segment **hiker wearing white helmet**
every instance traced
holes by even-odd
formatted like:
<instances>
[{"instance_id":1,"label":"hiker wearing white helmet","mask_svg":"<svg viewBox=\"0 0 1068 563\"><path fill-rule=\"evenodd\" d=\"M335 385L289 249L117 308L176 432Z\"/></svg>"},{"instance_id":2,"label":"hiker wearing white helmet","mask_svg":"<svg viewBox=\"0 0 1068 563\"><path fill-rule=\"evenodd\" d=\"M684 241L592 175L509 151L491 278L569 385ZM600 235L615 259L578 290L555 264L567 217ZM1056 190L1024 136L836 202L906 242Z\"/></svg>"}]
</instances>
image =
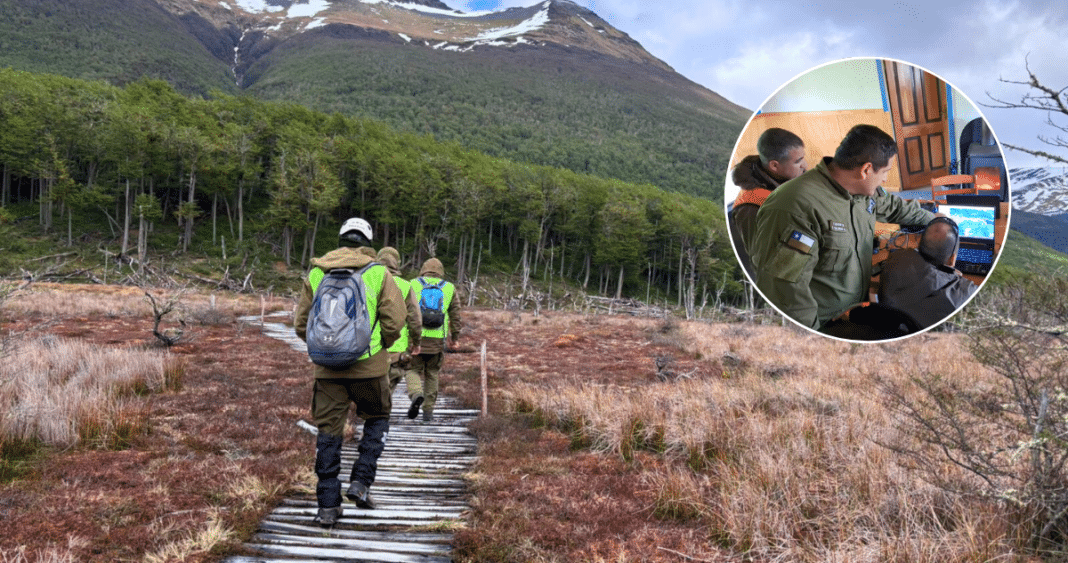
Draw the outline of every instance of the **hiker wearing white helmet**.
<instances>
[{"instance_id":1,"label":"hiker wearing white helmet","mask_svg":"<svg viewBox=\"0 0 1068 563\"><path fill-rule=\"evenodd\" d=\"M316 521L323 527L333 526L342 515L340 470L342 439L350 403L355 403L357 416L365 420L357 458L353 465L346 496L361 508L376 508L369 490L375 479L378 459L384 448L391 408L391 393L388 380L389 360L388 348L397 340L407 315L403 297L387 268L366 254L372 239L372 229L368 222L360 218L351 218L342 225L339 234L339 248L311 261L312 268L305 279L294 317L294 327L298 336L307 342L313 362L314 383L311 410L318 430L315 469L318 480L316 491L318 506ZM329 305L318 306L334 287L353 287L364 299L352 300L354 309L366 315L350 315L366 336L366 350L350 365L328 367L332 354L312 355L314 343L319 344L312 329L319 326L318 317L328 315Z\"/></svg>"}]
</instances>

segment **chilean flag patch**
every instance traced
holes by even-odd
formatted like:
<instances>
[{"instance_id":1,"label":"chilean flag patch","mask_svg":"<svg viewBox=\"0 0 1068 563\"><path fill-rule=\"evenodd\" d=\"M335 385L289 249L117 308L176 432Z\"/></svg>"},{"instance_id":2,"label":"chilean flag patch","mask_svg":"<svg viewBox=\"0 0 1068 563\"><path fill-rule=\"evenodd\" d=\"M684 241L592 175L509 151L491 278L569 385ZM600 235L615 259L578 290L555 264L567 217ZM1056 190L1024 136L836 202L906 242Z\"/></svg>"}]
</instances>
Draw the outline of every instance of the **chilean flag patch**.
<instances>
[{"instance_id":1,"label":"chilean flag patch","mask_svg":"<svg viewBox=\"0 0 1068 563\"><path fill-rule=\"evenodd\" d=\"M810 252L812 245L816 242L813 238L808 236L801 232L795 230L786 242L787 245L803 253L807 254Z\"/></svg>"}]
</instances>

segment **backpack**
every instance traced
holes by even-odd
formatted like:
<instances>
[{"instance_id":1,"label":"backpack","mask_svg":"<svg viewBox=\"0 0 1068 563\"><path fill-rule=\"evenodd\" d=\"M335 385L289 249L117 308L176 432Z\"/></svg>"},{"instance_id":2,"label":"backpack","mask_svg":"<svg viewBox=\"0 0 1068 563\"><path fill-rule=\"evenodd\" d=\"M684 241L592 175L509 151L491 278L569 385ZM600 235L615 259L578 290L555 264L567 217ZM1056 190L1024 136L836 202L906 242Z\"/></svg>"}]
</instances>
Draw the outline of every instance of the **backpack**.
<instances>
[{"instance_id":1,"label":"backpack","mask_svg":"<svg viewBox=\"0 0 1068 563\"><path fill-rule=\"evenodd\" d=\"M373 328L366 302L366 292L362 275L364 271L377 263L373 262L356 271L349 269L334 269L327 272L316 290L307 325L307 348L310 359L316 364L333 369L344 369L350 367L369 350Z\"/></svg>"},{"instance_id":2,"label":"backpack","mask_svg":"<svg viewBox=\"0 0 1068 563\"><path fill-rule=\"evenodd\" d=\"M444 293L442 288L446 282L443 280L435 284L429 284L424 278L420 277L419 281L423 288L421 292L420 303L420 309L422 317L422 323L424 327L435 329L443 326L445 321L444 304Z\"/></svg>"}]
</instances>

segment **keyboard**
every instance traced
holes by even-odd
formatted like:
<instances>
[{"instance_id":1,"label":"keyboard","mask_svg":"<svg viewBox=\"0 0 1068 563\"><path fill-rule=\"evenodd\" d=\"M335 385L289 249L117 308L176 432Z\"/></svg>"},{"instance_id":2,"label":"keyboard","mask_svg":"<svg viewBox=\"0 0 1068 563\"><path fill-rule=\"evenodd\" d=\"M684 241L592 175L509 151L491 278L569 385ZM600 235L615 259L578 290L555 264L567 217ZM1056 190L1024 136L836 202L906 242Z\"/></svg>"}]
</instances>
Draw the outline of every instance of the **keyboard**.
<instances>
[{"instance_id":1,"label":"keyboard","mask_svg":"<svg viewBox=\"0 0 1068 563\"><path fill-rule=\"evenodd\" d=\"M958 251L957 258L958 262L965 262L974 263L978 265L989 265L993 259L993 253L991 250L987 250L975 248L961 247Z\"/></svg>"},{"instance_id":2,"label":"keyboard","mask_svg":"<svg viewBox=\"0 0 1068 563\"><path fill-rule=\"evenodd\" d=\"M958 251L957 260L955 267L963 273L977 275L986 275L990 270L993 259L993 251L987 249L983 249L970 247L961 247Z\"/></svg>"}]
</instances>

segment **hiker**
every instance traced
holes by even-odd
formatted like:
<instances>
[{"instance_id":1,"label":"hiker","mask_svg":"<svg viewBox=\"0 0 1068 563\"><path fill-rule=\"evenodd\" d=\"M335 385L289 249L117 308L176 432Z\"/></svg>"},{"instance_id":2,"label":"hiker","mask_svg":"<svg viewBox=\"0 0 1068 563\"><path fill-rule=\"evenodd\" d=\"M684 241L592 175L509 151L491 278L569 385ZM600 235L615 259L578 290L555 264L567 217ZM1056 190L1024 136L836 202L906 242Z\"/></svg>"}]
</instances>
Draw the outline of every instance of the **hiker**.
<instances>
[{"instance_id":1,"label":"hiker","mask_svg":"<svg viewBox=\"0 0 1068 563\"><path fill-rule=\"evenodd\" d=\"M318 431L315 470L318 480L316 491L319 510L314 520L324 527L332 527L342 515L340 470L343 433L350 402L355 404L357 415L365 421L358 449L358 458L353 464L346 496L360 508L373 509L375 504L369 490L375 479L378 459L383 450L392 405L388 380L389 356L387 348L396 341L405 322L406 313L402 295L386 267L376 263L359 249L371 247L372 231L370 224L361 218L350 218L340 228L338 248L311 262L312 267L305 280L294 316L294 329L299 337L309 343L309 323L317 290L327 286L325 280L344 275L345 271L356 271L363 285L370 337L369 349L348 368L334 369L317 364L313 366L314 379L311 408Z\"/></svg>"},{"instance_id":2,"label":"hiker","mask_svg":"<svg viewBox=\"0 0 1068 563\"><path fill-rule=\"evenodd\" d=\"M422 330L422 319L417 298L411 290L411 281L403 279L400 270L400 254L394 247L386 246L379 250L377 257L378 261L386 267L392 275L404 298L407 309L407 324L402 328L400 336L388 350L390 354L389 385L391 394L405 374L410 364L412 355L420 354L420 342Z\"/></svg>"},{"instance_id":3,"label":"hiker","mask_svg":"<svg viewBox=\"0 0 1068 563\"><path fill-rule=\"evenodd\" d=\"M732 242L741 265L752 281L756 279L748 249L755 235L756 213L767 198L779 185L804 173L808 168L803 140L795 134L787 130L773 127L763 132L757 140L757 154L746 156L732 169L732 182L741 189L729 214L729 224Z\"/></svg>"},{"instance_id":4,"label":"hiker","mask_svg":"<svg viewBox=\"0 0 1068 563\"><path fill-rule=\"evenodd\" d=\"M408 393L411 402L407 415L411 420L417 417L421 407L423 423L432 421L435 402L438 394L439 375L443 362L446 346L454 347L458 339L462 326L455 286L450 282L443 280L444 272L442 262L436 258L430 258L424 262L418 278L412 280L412 289L419 304L423 322L420 353L413 353L411 365L406 374Z\"/></svg>"}]
</instances>

